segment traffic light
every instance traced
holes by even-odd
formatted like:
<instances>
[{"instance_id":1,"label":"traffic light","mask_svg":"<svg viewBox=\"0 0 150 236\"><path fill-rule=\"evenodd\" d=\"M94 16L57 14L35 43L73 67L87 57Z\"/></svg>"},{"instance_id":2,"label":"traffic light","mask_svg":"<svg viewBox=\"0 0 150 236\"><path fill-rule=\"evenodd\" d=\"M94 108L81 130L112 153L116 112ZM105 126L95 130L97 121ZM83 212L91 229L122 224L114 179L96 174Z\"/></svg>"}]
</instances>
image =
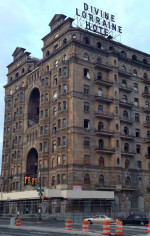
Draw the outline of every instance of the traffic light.
<instances>
[{"instance_id":1,"label":"traffic light","mask_svg":"<svg viewBox=\"0 0 150 236\"><path fill-rule=\"evenodd\" d=\"M35 185L35 178L32 178L32 185Z\"/></svg>"}]
</instances>

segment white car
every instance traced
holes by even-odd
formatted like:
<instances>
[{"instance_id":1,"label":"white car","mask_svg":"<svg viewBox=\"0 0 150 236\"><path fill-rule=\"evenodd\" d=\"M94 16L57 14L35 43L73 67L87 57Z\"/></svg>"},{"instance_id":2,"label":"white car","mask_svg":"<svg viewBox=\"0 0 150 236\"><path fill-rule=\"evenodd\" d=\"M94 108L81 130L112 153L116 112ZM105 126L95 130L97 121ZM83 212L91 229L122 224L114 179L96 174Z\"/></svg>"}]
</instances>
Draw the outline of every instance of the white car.
<instances>
[{"instance_id":1,"label":"white car","mask_svg":"<svg viewBox=\"0 0 150 236\"><path fill-rule=\"evenodd\" d=\"M92 218L87 218L83 220L88 220L89 224L96 224L103 223L103 221L109 221L111 223L115 222L114 221L114 219L112 218L110 218L105 215L97 215Z\"/></svg>"}]
</instances>

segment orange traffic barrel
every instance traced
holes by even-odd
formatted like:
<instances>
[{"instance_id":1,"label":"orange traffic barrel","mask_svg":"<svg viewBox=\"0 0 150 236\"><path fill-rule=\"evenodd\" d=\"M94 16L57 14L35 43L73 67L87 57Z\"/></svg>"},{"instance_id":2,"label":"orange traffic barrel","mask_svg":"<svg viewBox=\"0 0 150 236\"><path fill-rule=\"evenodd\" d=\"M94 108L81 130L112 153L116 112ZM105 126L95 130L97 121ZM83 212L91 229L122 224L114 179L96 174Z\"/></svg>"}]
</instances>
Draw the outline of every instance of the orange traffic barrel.
<instances>
[{"instance_id":1,"label":"orange traffic barrel","mask_svg":"<svg viewBox=\"0 0 150 236\"><path fill-rule=\"evenodd\" d=\"M122 221L116 221L116 230L115 235L123 235L123 228Z\"/></svg>"},{"instance_id":2,"label":"orange traffic barrel","mask_svg":"<svg viewBox=\"0 0 150 236\"><path fill-rule=\"evenodd\" d=\"M148 236L150 236L150 223L148 223Z\"/></svg>"},{"instance_id":3,"label":"orange traffic barrel","mask_svg":"<svg viewBox=\"0 0 150 236\"><path fill-rule=\"evenodd\" d=\"M18 219L16 221L16 226L21 226L21 221L22 220Z\"/></svg>"},{"instance_id":4,"label":"orange traffic barrel","mask_svg":"<svg viewBox=\"0 0 150 236\"><path fill-rule=\"evenodd\" d=\"M89 232L89 224L88 220L84 220L82 224L82 231L85 232Z\"/></svg>"},{"instance_id":5,"label":"orange traffic barrel","mask_svg":"<svg viewBox=\"0 0 150 236\"><path fill-rule=\"evenodd\" d=\"M65 224L65 230L71 230L72 229L71 226L71 220L70 219L66 219Z\"/></svg>"},{"instance_id":6,"label":"orange traffic barrel","mask_svg":"<svg viewBox=\"0 0 150 236\"><path fill-rule=\"evenodd\" d=\"M103 221L103 234L106 235L111 235L110 228L110 222L108 221Z\"/></svg>"}]
</instances>

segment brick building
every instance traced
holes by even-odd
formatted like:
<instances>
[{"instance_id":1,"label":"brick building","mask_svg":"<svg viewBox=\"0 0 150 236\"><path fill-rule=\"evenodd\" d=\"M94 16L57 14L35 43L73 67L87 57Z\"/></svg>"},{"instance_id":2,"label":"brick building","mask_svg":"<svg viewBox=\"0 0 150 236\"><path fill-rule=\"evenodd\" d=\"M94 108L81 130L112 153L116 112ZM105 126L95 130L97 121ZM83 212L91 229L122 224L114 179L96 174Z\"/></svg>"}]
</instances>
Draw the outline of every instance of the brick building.
<instances>
[{"instance_id":1,"label":"brick building","mask_svg":"<svg viewBox=\"0 0 150 236\"><path fill-rule=\"evenodd\" d=\"M115 204L119 207L139 207L143 208L149 206L150 186L150 87L150 55L112 40L76 27L72 27L73 19L57 13L50 22L50 32L43 39L43 58L39 60L33 57L23 48L17 47L13 54L13 61L8 67L8 81L5 87L5 112L2 169L1 192L24 191L29 185L32 190L37 188L31 185L34 177L39 182L39 172L41 179L41 186L47 189L72 190L74 186L81 186L82 190L95 191L113 191L115 196ZM25 177L30 177L30 184L25 186Z\"/></svg>"}]
</instances>

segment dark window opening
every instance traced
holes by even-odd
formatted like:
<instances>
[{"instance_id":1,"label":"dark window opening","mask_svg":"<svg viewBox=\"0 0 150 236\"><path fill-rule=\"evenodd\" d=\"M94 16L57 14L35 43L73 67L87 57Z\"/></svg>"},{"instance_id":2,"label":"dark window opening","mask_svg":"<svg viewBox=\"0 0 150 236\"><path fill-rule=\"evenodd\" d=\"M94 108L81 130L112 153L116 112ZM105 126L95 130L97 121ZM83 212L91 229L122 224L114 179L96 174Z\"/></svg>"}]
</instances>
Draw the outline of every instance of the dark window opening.
<instances>
[{"instance_id":1,"label":"dark window opening","mask_svg":"<svg viewBox=\"0 0 150 236\"><path fill-rule=\"evenodd\" d=\"M36 150L37 149L32 148L29 153L27 159L26 174L27 176L31 176L29 175L36 177L37 177L38 163L38 154Z\"/></svg>"},{"instance_id":2,"label":"dark window opening","mask_svg":"<svg viewBox=\"0 0 150 236\"><path fill-rule=\"evenodd\" d=\"M39 91L36 87L32 92L29 99L28 114L28 127L30 127L38 123L39 123L39 111L40 95Z\"/></svg>"}]
</instances>

